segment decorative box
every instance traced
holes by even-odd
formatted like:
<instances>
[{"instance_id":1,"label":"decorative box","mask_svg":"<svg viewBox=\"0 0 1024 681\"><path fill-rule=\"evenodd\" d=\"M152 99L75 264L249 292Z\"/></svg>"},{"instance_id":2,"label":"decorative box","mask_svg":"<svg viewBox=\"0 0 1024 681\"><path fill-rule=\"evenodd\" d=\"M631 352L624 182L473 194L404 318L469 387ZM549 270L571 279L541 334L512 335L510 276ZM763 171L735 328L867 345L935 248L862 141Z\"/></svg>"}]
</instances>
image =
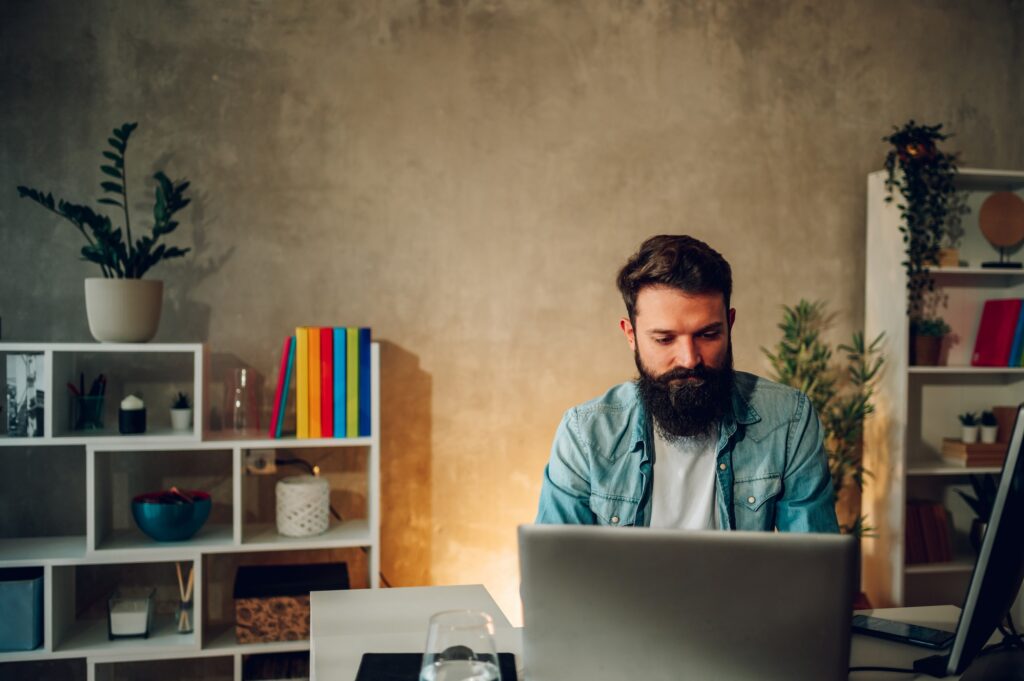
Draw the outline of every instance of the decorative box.
<instances>
[{"instance_id":1,"label":"decorative box","mask_svg":"<svg viewBox=\"0 0 1024 681\"><path fill-rule=\"evenodd\" d=\"M43 568L12 568L0 570L0 614L0 651L32 650L40 646L43 640Z\"/></svg>"},{"instance_id":2,"label":"decorative box","mask_svg":"<svg viewBox=\"0 0 1024 681\"><path fill-rule=\"evenodd\" d=\"M236 638L239 643L250 643L309 639L309 594L313 591L347 589L349 585L347 566L344 562L309 564L241 566L237 570L233 593L236 618Z\"/></svg>"}]
</instances>

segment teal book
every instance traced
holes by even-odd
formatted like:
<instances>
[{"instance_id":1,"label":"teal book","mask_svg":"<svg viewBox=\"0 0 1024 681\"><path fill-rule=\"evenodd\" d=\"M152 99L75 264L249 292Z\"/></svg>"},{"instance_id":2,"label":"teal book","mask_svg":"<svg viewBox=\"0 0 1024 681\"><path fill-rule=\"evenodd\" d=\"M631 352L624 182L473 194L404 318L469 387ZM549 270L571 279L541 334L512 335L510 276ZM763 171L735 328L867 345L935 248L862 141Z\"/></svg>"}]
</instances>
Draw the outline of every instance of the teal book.
<instances>
[{"instance_id":1,"label":"teal book","mask_svg":"<svg viewBox=\"0 0 1024 681\"><path fill-rule=\"evenodd\" d=\"M346 437L346 387L347 383L346 366L347 351L346 346L346 329L342 327L334 327L332 331L333 337L333 344L334 366L333 437L339 438Z\"/></svg>"},{"instance_id":2,"label":"teal book","mask_svg":"<svg viewBox=\"0 0 1024 681\"><path fill-rule=\"evenodd\" d=\"M292 372L295 361L295 337L291 336L285 341L287 352L282 359L283 367L282 375L279 379L278 393L275 400L276 404L276 410L274 416L274 428L271 434L273 438L281 438L287 403Z\"/></svg>"},{"instance_id":3,"label":"teal book","mask_svg":"<svg viewBox=\"0 0 1024 681\"><path fill-rule=\"evenodd\" d=\"M370 358L371 329L363 326L359 331L358 339L359 345L358 351L359 373L358 382L359 386L358 409L358 436L371 436L371 381Z\"/></svg>"},{"instance_id":4,"label":"teal book","mask_svg":"<svg viewBox=\"0 0 1024 681\"><path fill-rule=\"evenodd\" d=\"M1019 313L1009 360L1008 366L1013 367L1017 367L1021 365L1022 351L1024 344L1024 305L1022 305L1021 312Z\"/></svg>"}]
</instances>

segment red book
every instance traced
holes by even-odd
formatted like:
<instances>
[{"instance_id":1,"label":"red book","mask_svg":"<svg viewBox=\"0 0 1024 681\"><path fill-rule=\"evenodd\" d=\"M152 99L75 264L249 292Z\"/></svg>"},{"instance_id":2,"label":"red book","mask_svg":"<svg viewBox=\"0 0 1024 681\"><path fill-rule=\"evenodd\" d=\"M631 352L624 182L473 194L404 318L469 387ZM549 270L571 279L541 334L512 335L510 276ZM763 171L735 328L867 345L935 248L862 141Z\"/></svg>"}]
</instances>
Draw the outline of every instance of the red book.
<instances>
[{"instance_id":1,"label":"red book","mask_svg":"<svg viewBox=\"0 0 1024 681\"><path fill-rule=\"evenodd\" d=\"M269 434L271 438L279 437L278 432L278 426L279 422L282 418L282 401L287 399L286 391L287 375L293 337L290 336L285 339L282 351L279 372L279 376L274 401L274 407L271 416Z\"/></svg>"},{"instance_id":2,"label":"red book","mask_svg":"<svg viewBox=\"0 0 1024 681\"><path fill-rule=\"evenodd\" d=\"M334 433L333 419L334 410L333 399L334 390L333 351L333 328L327 327L318 329L320 336L320 374L321 388L320 392L321 404L320 414L321 420L321 437L329 437Z\"/></svg>"},{"instance_id":3,"label":"red book","mask_svg":"<svg viewBox=\"0 0 1024 681\"><path fill-rule=\"evenodd\" d=\"M1004 367L1008 365L1021 307L1021 299L1000 299L985 301L972 356L971 366L995 366Z\"/></svg>"}]
</instances>

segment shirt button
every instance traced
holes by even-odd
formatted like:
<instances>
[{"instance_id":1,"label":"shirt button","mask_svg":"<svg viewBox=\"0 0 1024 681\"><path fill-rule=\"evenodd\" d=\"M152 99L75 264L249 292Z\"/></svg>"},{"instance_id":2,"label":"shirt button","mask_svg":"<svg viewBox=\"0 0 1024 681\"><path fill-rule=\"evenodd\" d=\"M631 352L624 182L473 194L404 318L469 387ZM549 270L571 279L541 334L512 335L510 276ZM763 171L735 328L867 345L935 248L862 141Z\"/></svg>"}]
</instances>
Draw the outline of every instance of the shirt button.
<instances>
[{"instance_id":1,"label":"shirt button","mask_svg":"<svg viewBox=\"0 0 1024 681\"><path fill-rule=\"evenodd\" d=\"M747 498L747 502L750 504L756 503L754 502L756 501L755 497L751 496Z\"/></svg>"},{"instance_id":2,"label":"shirt button","mask_svg":"<svg viewBox=\"0 0 1024 681\"><path fill-rule=\"evenodd\" d=\"M617 516L612 516L611 519L610 518L612 524L618 524L619 522L619 517Z\"/></svg>"},{"instance_id":3,"label":"shirt button","mask_svg":"<svg viewBox=\"0 0 1024 681\"><path fill-rule=\"evenodd\" d=\"M725 463L720 463L719 466L720 470L724 470L723 471L727 469L727 464Z\"/></svg>"}]
</instances>

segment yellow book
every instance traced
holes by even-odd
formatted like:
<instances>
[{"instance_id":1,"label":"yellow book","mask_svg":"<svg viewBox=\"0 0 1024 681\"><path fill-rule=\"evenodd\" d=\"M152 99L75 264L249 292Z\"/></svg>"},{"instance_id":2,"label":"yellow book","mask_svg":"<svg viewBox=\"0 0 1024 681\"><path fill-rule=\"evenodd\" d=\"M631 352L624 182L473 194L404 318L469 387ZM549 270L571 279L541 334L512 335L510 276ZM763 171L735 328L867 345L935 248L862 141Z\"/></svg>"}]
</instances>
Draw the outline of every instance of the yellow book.
<instances>
[{"instance_id":1,"label":"yellow book","mask_svg":"<svg viewBox=\"0 0 1024 681\"><path fill-rule=\"evenodd\" d=\"M308 344L309 358L308 365L309 438L321 438L321 392L320 337L319 328L311 327L308 333Z\"/></svg>"},{"instance_id":2,"label":"yellow book","mask_svg":"<svg viewBox=\"0 0 1024 681\"><path fill-rule=\"evenodd\" d=\"M346 331L346 432L348 436L353 437L358 436L359 430L359 327L348 327Z\"/></svg>"},{"instance_id":3,"label":"yellow book","mask_svg":"<svg viewBox=\"0 0 1024 681\"><path fill-rule=\"evenodd\" d=\"M309 361L308 346L308 329L304 327L296 327L296 366L295 370L296 386L296 414L297 438L304 439L309 437L309 402L308 385L309 381L308 370Z\"/></svg>"}]
</instances>

